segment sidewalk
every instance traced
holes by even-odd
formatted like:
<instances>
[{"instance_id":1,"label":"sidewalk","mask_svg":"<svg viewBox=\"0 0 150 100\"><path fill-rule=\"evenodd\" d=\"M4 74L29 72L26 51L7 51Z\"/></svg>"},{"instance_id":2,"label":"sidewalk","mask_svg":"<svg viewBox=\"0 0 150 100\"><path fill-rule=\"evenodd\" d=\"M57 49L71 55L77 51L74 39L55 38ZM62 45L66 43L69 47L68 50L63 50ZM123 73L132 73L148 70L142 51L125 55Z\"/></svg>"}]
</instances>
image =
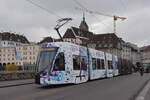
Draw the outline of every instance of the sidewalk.
<instances>
[{"instance_id":1,"label":"sidewalk","mask_svg":"<svg viewBox=\"0 0 150 100\"><path fill-rule=\"evenodd\" d=\"M148 89L149 88L148 92L147 92L144 100L150 100L150 81L148 85L149 85Z\"/></svg>"},{"instance_id":2,"label":"sidewalk","mask_svg":"<svg viewBox=\"0 0 150 100\"><path fill-rule=\"evenodd\" d=\"M29 84L33 84L34 83L34 79L26 79L22 80L18 80L4 81L0 81L0 88L8 87L15 86L24 85Z\"/></svg>"},{"instance_id":3,"label":"sidewalk","mask_svg":"<svg viewBox=\"0 0 150 100\"><path fill-rule=\"evenodd\" d=\"M136 100L150 100L150 80L148 81L147 82L143 88L142 90L141 88L141 90L135 99Z\"/></svg>"},{"instance_id":4,"label":"sidewalk","mask_svg":"<svg viewBox=\"0 0 150 100\"><path fill-rule=\"evenodd\" d=\"M149 90L144 100L150 100L150 88Z\"/></svg>"}]
</instances>

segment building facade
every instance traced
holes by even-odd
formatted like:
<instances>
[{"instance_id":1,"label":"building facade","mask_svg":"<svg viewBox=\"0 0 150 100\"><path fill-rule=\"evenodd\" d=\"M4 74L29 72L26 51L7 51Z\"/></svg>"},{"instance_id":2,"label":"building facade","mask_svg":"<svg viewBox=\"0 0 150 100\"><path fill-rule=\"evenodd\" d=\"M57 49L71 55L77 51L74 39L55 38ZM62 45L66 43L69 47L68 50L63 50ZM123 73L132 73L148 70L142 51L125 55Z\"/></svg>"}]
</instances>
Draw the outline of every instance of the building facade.
<instances>
[{"instance_id":1,"label":"building facade","mask_svg":"<svg viewBox=\"0 0 150 100\"><path fill-rule=\"evenodd\" d=\"M147 46L140 48L141 62L145 64L150 64L150 46Z\"/></svg>"},{"instance_id":2,"label":"building facade","mask_svg":"<svg viewBox=\"0 0 150 100\"><path fill-rule=\"evenodd\" d=\"M131 48L127 43L123 41L121 45L122 49L121 50L121 58L123 59L127 59L125 60L131 61L132 59L131 60L132 55L131 52Z\"/></svg>"},{"instance_id":3,"label":"building facade","mask_svg":"<svg viewBox=\"0 0 150 100\"><path fill-rule=\"evenodd\" d=\"M136 65L137 62L141 62L141 58L139 48L138 46L132 43L128 42L127 44L131 49L131 60L134 65Z\"/></svg>"},{"instance_id":4,"label":"building facade","mask_svg":"<svg viewBox=\"0 0 150 100\"><path fill-rule=\"evenodd\" d=\"M31 65L35 65L36 63L38 53L40 48L39 45L33 44L30 44L26 45L22 45L14 47L0 47L0 66L5 66L9 64L16 64L18 66Z\"/></svg>"},{"instance_id":5,"label":"building facade","mask_svg":"<svg viewBox=\"0 0 150 100\"><path fill-rule=\"evenodd\" d=\"M29 44L29 42L25 36L12 33L8 32L4 32L0 33L0 46L3 47L9 47L18 46L24 44Z\"/></svg>"}]
</instances>

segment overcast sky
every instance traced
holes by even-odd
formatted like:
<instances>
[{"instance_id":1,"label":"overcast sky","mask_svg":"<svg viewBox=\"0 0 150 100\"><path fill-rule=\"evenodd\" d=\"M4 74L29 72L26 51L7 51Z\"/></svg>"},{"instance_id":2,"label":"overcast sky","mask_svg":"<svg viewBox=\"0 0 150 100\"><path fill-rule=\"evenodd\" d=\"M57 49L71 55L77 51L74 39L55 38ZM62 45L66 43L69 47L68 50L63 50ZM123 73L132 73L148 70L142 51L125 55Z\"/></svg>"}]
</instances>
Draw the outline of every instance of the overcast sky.
<instances>
[{"instance_id":1,"label":"overcast sky","mask_svg":"<svg viewBox=\"0 0 150 100\"><path fill-rule=\"evenodd\" d=\"M57 34L54 30L55 25L57 24L56 21L60 18L69 17L73 18L73 21L72 21L63 27L60 31L62 35L63 35L66 29L72 26L78 27L82 19L82 11L76 10L75 7L80 7L80 5L76 2L78 2L86 8L91 10L96 11L107 14L127 17L127 20L123 21L119 20L117 20L117 35L125 40L125 41L134 43L138 45L138 46L149 45L150 43L150 0L33 0L31 1L49 11L49 13L42 9L32 4L26 0L0 0L0 31L8 31L15 32L18 34L23 34L30 40L28 41L37 42L43 39L43 37L50 36L54 38L58 38ZM113 31L113 18L94 14L85 13L86 21L89 26L91 32L93 32L96 34L109 33L107 32L112 33Z\"/></svg>"}]
</instances>

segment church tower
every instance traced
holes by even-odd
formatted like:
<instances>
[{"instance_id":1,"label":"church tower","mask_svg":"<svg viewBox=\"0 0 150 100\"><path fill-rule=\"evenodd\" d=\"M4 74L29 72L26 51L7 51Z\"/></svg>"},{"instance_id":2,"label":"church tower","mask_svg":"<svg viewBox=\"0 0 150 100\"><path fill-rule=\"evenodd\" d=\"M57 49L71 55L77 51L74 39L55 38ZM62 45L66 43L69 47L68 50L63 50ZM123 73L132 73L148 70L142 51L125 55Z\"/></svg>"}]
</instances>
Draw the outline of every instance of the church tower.
<instances>
[{"instance_id":1,"label":"church tower","mask_svg":"<svg viewBox=\"0 0 150 100\"><path fill-rule=\"evenodd\" d=\"M85 15L83 11L83 19L80 24L79 28L84 31L89 31L89 28L85 20Z\"/></svg>"}]
</instances>

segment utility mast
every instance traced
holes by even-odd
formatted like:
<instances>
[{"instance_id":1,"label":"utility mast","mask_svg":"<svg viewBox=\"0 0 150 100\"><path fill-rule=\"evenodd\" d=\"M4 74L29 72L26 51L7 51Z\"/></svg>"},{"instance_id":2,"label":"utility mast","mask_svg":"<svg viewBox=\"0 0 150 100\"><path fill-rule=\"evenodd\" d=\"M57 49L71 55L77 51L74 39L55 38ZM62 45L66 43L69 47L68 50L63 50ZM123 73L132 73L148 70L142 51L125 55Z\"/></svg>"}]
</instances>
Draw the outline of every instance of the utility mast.
<instances>
[{"instance_id":1,"label":"utility mast","mask_svg":"<svg viewBox=\"0 0 150 100\"><path fill-rule=\"evenodd\" d=\"M75 9L82 11L89 12L87 13L93 14L102 15L103 16L112 17L114 22L113 25L114 23L114 32L116 35L116 21L119 19L124 20L128 18L124 17L121 17L119 16L106 14L95 11L92 11L84 8L80 8L76 7Z\"/></svg>"},{"instance_id":2,"label":"utility mast","mask_svg":"<svg viewBox=\"0 0 150 100\"><path fill-rule=\"evenodd\" d=\"M62 18L58 20L57 19L57 24L54 29L56 30L61 40L62 42L63 40L63 39L59 31L60 28L67 23L73 19L71 18Z\"/></svg>"}]
</instances>

